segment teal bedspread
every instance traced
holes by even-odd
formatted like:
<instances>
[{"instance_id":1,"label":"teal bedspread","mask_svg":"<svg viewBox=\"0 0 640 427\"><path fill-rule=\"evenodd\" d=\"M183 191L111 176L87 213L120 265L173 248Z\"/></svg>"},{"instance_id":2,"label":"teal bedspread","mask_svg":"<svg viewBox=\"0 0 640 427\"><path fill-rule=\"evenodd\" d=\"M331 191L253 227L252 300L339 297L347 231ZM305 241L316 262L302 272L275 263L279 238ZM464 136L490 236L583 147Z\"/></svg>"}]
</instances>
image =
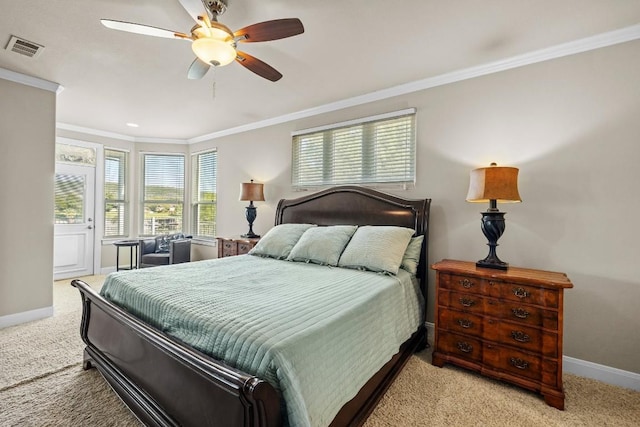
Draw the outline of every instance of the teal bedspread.
<instances>
[{"instance_id":1,"label":"teal bedspread","mask_svg":"<svg viewBox=\"0 0 640 427\"><path fill-rule=\"evenodd\" d=\"M284 414L285 426L327 426L342 406L354 396L369 378L387 362L418 327L423 309L421 297L415 281L403 270L396 276L302 263L268 259L247 255L177 265L114 273L108 276L101 291L102 295L141 319L168 334L213 357L269 382L282 394L287 408Z\"/></svg>"}]
</instances>

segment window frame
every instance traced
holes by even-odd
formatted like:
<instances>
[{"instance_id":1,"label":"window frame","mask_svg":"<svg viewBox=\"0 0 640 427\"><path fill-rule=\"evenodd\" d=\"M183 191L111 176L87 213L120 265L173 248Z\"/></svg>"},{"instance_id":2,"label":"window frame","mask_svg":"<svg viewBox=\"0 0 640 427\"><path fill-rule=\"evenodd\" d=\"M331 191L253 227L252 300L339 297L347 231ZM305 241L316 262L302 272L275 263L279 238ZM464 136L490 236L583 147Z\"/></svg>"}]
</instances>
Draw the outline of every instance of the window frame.
<instances>
[{"instance_id":1,"label":"window frame","mask_svg":"<svg viewBox=\"0 0 640 427\"><path fill-rule=\"evenodd\" d=\"M130 153L128 150L106 147L103 149L103 162L104 166L103 175L104 180L103 185L103 204L102 208L104 217L103 220L103 239L114 239L126 237L130 236L130 209L129 186L129 171ZM122 186L124 190L122 199L107 199L107 192L106 188L107 184L107 160L110 158L108 152L121 153L123 158L123 164L121 164L123 172L123 179ZM107 235L107 204L120 204L123 208L123 234L113 234Z\"/></svg>"},{"instance_id":2,"label":"window frame","mask_svg":"<svg viewBox=\"0 0 640 427\"><path fill-rule=\"evenodd\" d=\"M187 180L186 167L186 162L187 156L185 153L163 152L140 152L140 192L139 196L140 200L139 227L139 235L145 237L152 237L164 234L183 232L186 226L186 196L187 192L186 184ZM154 199L146 200L146 186L145 184L147 176L146 159L149 157L172 157L181 158L182 162L182 199L168 199L156 200ZM147 203L160 204L179 204L183 210L180 216L181 226L181 230L162 231L155 234L151 234L145 233L145 207Z\"/></svg>"},{"instance_id":3,"label":"window frame","mask_svg":"<svg viewBox=\"0 0 640 427\"><path fill-rule=\"evenodd\" d=\"M191 233L195 239L208 240L215 241L217 230L217 201L218 153L217 148L213 148L191 154L191 207ZM208 188L215 194L215 198L209 201L200 199L200 184L202 178L200 174L200 162L201 156L211 155L214 154L213 167L214 176L212 188ZM205 234L199 233L200 224L198 216L201 206L213 206L215 212L213 216L213 230L211 234Z\"/></svg>"},{"instance_id":4,"label":"window frame","mask_svg":"<svg viewBox=\"0 0 640 427\"><path fill-rule=\"evenodd\" d=\"M409 185L415 185L416 173L416 108L402 110L303 130L292 132L291 184L294 190L349 184L372 186L401 185L405 188ZM394 149L394 153L403 165L393 169L389 175L389 169L380 170L380 166L384 165L384 156L389 154L379 148L388 147L395 142L406 146ZM382 133L378 136L378 131L386 124L407 117L407 121L398 123L399 138L395 141ZM350 158L342 162L334 156L340 149ZM357 171L345 165L355 165L354 158L357 163ZM345 145L341 148L336 146L341 142ZM348 132L361 134L348 136ZM302 144L308 144L307 149Z\"/></svg>"}]
</instances>

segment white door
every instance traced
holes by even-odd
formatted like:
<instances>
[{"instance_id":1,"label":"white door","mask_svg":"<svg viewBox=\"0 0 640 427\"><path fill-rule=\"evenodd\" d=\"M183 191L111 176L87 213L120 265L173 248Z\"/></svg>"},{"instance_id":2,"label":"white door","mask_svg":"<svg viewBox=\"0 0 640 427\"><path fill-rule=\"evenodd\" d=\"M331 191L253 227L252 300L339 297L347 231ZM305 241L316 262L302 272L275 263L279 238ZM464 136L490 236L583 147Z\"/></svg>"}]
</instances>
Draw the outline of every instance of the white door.
<instances>
[{"instance_id":1,"label":"white door","mask_svg":"<svg viewBox=\"0 0 640 427\"><path fill-rule=\"evenodd\" d=\"M94 206L95 184L95 167L61 163L56 163L55 184L54 266L54 279L57 280L93 274L94 264L93 256L94 252Z\"/></svg>"}]
</instances>

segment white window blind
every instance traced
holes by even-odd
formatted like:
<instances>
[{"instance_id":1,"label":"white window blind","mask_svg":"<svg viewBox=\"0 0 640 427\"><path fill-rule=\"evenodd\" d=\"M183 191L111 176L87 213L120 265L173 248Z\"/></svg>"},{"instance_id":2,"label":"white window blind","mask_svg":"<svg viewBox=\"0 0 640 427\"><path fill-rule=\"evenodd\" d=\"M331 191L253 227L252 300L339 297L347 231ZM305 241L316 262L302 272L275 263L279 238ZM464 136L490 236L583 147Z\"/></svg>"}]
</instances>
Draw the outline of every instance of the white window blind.
<instances>
[{"instance_id":1,"label":"white window blind","mask_svg":"<svg viewBox=\"0 0 640 427\"><path fill-rule=\"evenodd\" d=\"M129 232L128 221L127 172L128 153L123 151L108 149L104 149L105 166L104 193L105 197L104 204L104 216L105 220L104 229L104 237L123 237L128 236Z\"/></svg>"},{"instance_id":2,"label":"white window blind","mask_svg":"<svg viewBox=\"0 0 640 427\"><path fill-rule=\"evenodd\" d=\"M202 238L214 238L216 234L217 198L216 182L217 180L217 150L192 155L192 209L193 215L192 228L192 232L194 236Z\"/></svg>"},{"instance_id":3,"label":"white window blind","mask_svg":"<svg viewBox=\"0 0 640 427\"><path fill-rule=\"evenodd\" d=\"M384 184L389 183L406 184L415 182L415 155L416 151L415 132L415 108L401 111L294 133L292 147L292 184L294 188L301 188L341 184Z\"/></svg>"},{"instance_id":4,"label":"white window blind","mask_svg":"<svg viewBox=\"0 0 640 427\"><path fill-rule=\"evenodd\" d=\"M143 205L143 220L142 235L157 235L183 231L184 180L184 156L172 154L143 154L143 189L142 193Z\"/></svg>"}]
</instances>

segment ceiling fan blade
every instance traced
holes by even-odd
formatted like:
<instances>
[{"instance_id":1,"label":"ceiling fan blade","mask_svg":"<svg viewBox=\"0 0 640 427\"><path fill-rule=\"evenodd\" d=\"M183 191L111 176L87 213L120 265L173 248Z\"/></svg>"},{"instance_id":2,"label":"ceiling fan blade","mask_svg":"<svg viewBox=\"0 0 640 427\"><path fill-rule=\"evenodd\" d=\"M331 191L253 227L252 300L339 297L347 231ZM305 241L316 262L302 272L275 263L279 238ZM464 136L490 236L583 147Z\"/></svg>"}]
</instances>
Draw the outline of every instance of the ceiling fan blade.
<instances>
[{"instance_id":1,"label":"ceiling fan blade","mask_svg":"<svg viewBox=\"0 0 640 427\"><path fill-rule=\"evenodd\" d=\"M201 24L197 17L200 16L207 15L203 5L202 0L179 0L179 2L185 10L192 18L196 23Z\"/></svg>"},{"instance_id":2,"label":"ceiling fan blade","mask_svg":"<svg viewBox=\"0 0 640 427\"><path fill-rule=\"evenodd\" d=\"M101 19L101 23L106 27L112 29L133 33L158 37L168 38L191 39L191 36L183 33L150 26L139 24L120 21L104 19Z\"/></svg>"},{"instance_id":3,"label":"ceiling fan blade","mask_svg":"<svg viewBox=\"0 0 640 427\"><path fill-rule=\"evenodd\" d=\"M237 51L236 61L246 68L258 75L264 78L274 82L282 78L282 74L269 65L262 61L244 52Z\"/></svg>"},{"instance_id":4,"label":"ceiling fan blade","mask_svg":"<svg viewBox=\"0 0 640 427\"><path fill-rule=\"evenodd\" d=\"M202 61L197 57L192 63L188 71L188 79L194 80L203 78L208 71L211 66Z\"/></svg>"},{"instance_id":5,"label":"ceiling fan blade","mask_svg":"<svg viewBox=\"0 0 640 427\"><path fill-rule=\"evenodd\" d=\"M235 32L234 35L240 42L260 42L280 39L297 35L304 32L304 28L302 22L297 18L288 18L261 22L245 27Z\"/></svg>"}]
</instances>

